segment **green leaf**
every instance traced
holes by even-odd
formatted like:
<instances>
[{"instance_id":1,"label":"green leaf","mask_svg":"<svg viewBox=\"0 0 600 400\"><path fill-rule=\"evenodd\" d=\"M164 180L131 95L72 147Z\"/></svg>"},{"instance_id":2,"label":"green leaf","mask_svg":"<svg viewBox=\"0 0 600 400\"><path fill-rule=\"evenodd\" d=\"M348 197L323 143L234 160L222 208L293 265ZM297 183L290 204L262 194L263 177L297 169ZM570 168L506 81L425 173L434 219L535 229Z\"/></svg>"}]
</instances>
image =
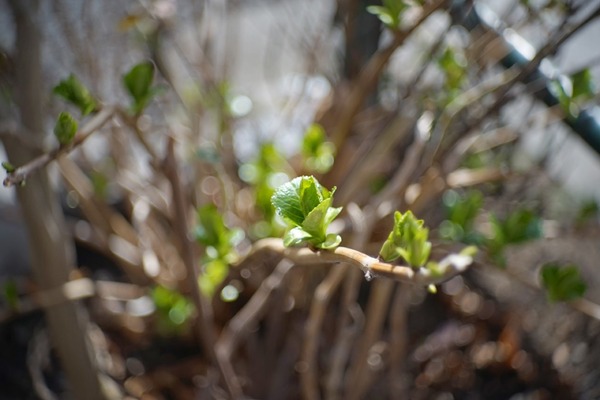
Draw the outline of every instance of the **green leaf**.
<instances>
[{"instance_id":1,"label":"green leaf","mask_svg":"<svg viewBox=\"0 0 600 400\"><path fill-rule=\"evenodd\" d=\"M54 129L54 134L58 140L61 145L66 145L70 143L73 139L77 131L78 125L77 121L67 112L61 112L58 117Z\"/></svg>"},{"instance_id":2,"label":"green leaf","mask_svg":"<svg viewBox=\"0 0 600 400\"><path fill-rule=\"evenodd\" d=\"M209 297L213 296L217 287L224 281L227 276L229 271L229 267L227 263L220 259L211 260L202 267L202 273L199 278L198 281L201 291L205 296Z\"/></svg>"},{"instance_id":3,"label":"green leaf","mask_svg":"<svg viewBox=\"0 0 600 400\"><path fill-rule=\"evenodd\" d=\"M401 257L413 267L419 267L424 265L428 260L431 250L431 242L428 241L428 229L423 226L423 220L417 220L411 211L407 211L404 215L397 211L394 213L394 226L387 239L382 246L379 254L382 259L388 262L393 261Z\"/></svg>"},{"instance_id":4,"label":"green leaf","mask_svg":"<svg viewBox=\"0 0 600 400\"><path fill-rule=\"evenodd\" d=\"M316 247L321 248L321 249L332 250L339 246L342 240L341 235L331 233L326 235L325 241L316 245Z\"/></svg>"},{"instance_id":5,"label":"green leaf","mask_svg":"<svg viewBox=\"0 0 600 400\"><path fill-rule=\"evenodd\" d=\"M283 242L285 247L290 247L295 246L313 237L311 234L305 231L300 227L295 227L287 232L284 236Z\"/></svg>"},{"instance_id":6,"label":"green leaf","mask_svg":"<svg viewBox=\"0 0 600 400\"><path fill-rule=\"evenodd\" d=\"M342 208L331 208L335 187L330 191L320 185L318 181L312 176L302 176L282 185L276 189L271 199L272 203L276 210L288 223L292 227L300 227L300 230L291 229L286 235L283 243L287 246L298 244L302 242L308 242L317 247L321 247L327 240L327 229L329 225L341 211ZM337 238L331 237L331 241L326 244L330 249L337 242Z\"/></svg>"},{"instance_id":7,"label":"green leaf","mask_svg":"<svg viewBox=\"0 0 600 400\"><path fill-rule=\"evenodd\" d=\"M5 161L1 164L7 173L11 173L15 171L17 169L10 163L11 162Z\"/></svg>"},{"instance_id":8,"label":"green leaf","mask_svg":"<svg viewBox=\"0 0 600 400\"><path fill-rule=\"evenodd\" d=\"M217 251L213 258L218 258L228 262L233 261L236 257L234 250L234 246L238 244L244 236L243 232L239 229L229 229L225 224L221 215L213 204L209 204L199 208L197 212L198 218L198 224L195 230L195 237L198 242L207 247L207 251L210 247Z\"/></svg>"},{"instance_id":9,"label":"green leaf","mask_svg":"<svg viewBox=\"0 0 600 400\"><path fill-rule=\"evenodd\" d=\"M587 100L593 98L595 94L595 86L592 75L588 67L572 75L571 78L573 88L572 91L572 97L574 100L578 98Z\"/></svg>"},{"instance_id":10,"label":"green leaf","mask_svg":"<svg viewBox=\"0 0 600 400\"><path fill-rule=\"evenodd\" d=\"M311 234L316 240L324 241L327 226L325 223L325 219L327 211L331 204L332 199L330 198L325 200L316 207L309 213L305 219L302 224L302 228L307 232Z\"/></svg>"},{"instance_id":11,"label":"green leaf","mask_svg":"<svg viewBox=\"0 0 600 400\"><path fill-rule=\"evenodd\" d=\"M291 181L282 185L276 189L271 199L271 201L277 212L287 221L296 226L300 226L304 220L305 216L302 205L300 190L301 185L304 179L308 179L308 177L297 177Z\"/></svg>"},{"instance_id":12,"label":"green leaf","mask_svg":"<svg viewBox=\"0 0 600 400\"><path fill-rule=\"evenodd\" d=\"M562 266L550 263L545 265L541 269L540 274L542 283L547 291L548 300L555 302L560 301L569 301L583 296L586 290L586 285L581 278L577 266L573 265Z\"/></svg>"},{"instance_id":13,"label":"green leaf","mask_svg":"<svg viewBox=\"0 0 600 400\"><path fill-rule=\"evenodd\" d=\"M366 7L366 11L378 17L382 23L391 29L398 29L400 25L402 13L409 7L404 0L383 0L383 6L374 5Z\"/></svg>"},{"instance_id":14,"label":"green leaf","mask_svg":"<svg viewBox=\"0 0 600 400\"><path fill-rule=\"evenodd\" d=\"M335 146L330 142L326 141L325 131L321 125L317 124L313 124L308 127L305 133L302 146L302 154L304 158L304 165L307 170L319 173L325 173L330 169L334 162Z\"/></svg>"},{"instance_id":15,"label":"green leaf","mask_svg":"<svg viewBox=\"0 0 600 400\"><path fill-rule=\"evenodd\" d=\"M124 85L133 100L133 104L132 108L135 114L139 114L145 107L155 93L151 87L154 75L154 63L147 61L135 65L128 73L124 75L123 80Z\"/></svg>"},{"instance_id":16,"label":"green leaf","mask_svg":"<svg viewBox=\"0 0 600 400\"><path fill-rule=\"evenodd\" d=\"M300 198L302 210L304 216L308 216L314 208L315 209L324 199L319 186L314 178L311 177L307 179L302 179L300 189Z\"/></svg>"},{"instance_id":17,"label":"green leaf","mask_svg":"<svg viewBox=\"0 0 600 400\"><path fill-rule=\"evenodd\" d=\"M389 27L393 27L397 26L395 22L397 22L389 10L385 7L381 6L371 5L366 8L367 12L368 12L378 17L383 24Z\"/></svg>"},{"instance_id":18,"label":"green leaf","mask_svg":"<svg viewBox=\"0 0 600 400\"><path fill-rule=\"evenodd\" d=\"M79 108L83 116L84 116L96 110L97 106L96 100L92 96L87 88L72 74L66 79L61 81L58 85L53 88L53 93L65 99Z\"/></svg>"}]
</instances>

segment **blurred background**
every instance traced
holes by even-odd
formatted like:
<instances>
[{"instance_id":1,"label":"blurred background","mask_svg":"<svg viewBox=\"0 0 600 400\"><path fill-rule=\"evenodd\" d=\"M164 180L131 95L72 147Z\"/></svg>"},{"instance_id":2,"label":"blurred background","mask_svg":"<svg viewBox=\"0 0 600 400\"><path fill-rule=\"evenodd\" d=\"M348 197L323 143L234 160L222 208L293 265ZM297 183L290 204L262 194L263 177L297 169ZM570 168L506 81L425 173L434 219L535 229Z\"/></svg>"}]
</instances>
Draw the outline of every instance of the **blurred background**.
<instances>
[{"instance_id":1,"label":"blurred background","mask_svg":"<svg viewBox=\"0 0 600 400\"><path fill-rule=\"evenodd\" d=\"M600 257L600 114L597 83L600 79L600 0L382 0L278 0L0 1L0 131L6 173L50 153L51 162L29 173L25 182L0 189L0 399L108 398L163 399L255 398L260 399L363 399L599 399ZM470 244L479 248L475 263L465 273L439 285L434 295L423 288L382 278L367 282L361 272L345 264L297 266L260 244L286 231L269 200L276 187L299 175L315 175L327 188L337 187L334 204L345 209L331 229L342 236L343 244L375 257L392 225L394 210L411 210L428 225L436 261ZM60 146L53 132L60 112L69 112L79 124L74 146Z\"/></svg>"}]
</instances>

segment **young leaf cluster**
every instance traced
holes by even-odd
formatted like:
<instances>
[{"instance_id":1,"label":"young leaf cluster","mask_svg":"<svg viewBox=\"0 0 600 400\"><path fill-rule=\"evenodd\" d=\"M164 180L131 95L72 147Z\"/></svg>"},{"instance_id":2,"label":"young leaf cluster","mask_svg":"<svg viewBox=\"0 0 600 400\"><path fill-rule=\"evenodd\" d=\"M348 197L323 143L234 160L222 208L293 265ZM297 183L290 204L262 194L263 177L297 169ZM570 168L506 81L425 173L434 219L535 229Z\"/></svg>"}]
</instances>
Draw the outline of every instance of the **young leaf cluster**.
<instances>
[{"instance_id":1,"label":"young leaf cluster","mask_svg":"<svg viewBox=\"0 0 600 400\"><path fill-rule=\"evenodd\" d=\"M78 79L75 75L71 74L68 78L63 80L53 89L53 93L63 98L67 101L78 107L80 110L82 115L85 116L89 114L97 109L97 103L89 91Z\"/></svg>"},{"instance_id":2,"label":"young leaf cluster","mask_svg":"<svg viewBox=\"0 0 600 400\"><path fill-rule=\"evenodd\" d=\"M341 243L341 238L338 234L327 233L327 229L331 223L341 211L342 207L332 207L333 195L335 191L335 187L330 191L325 188L312 176L302 176L280 186L272 196L271 201L277 212L288 224L290 228L284 237L284 245L289 247L303 243L307 243L317 248L324 249L333 249Z\"/></svg>"},{"instance_id":3,"label":"young leaf cluster","mask_svg":"<svg viewBox=\"0 0 600 400\"><path fill-rule=\"evenodd\" d=\"M400 26L402 14L409 6L405 0L383 0L383 5L372 5L367 7L368 12L378 17L382 23L390 29L395 30L399 28Z\"/></svg>"},{"instance_id":4,"label":"young leaf cluster","mask_svg":"<svg viewBox=\"0 0 600 400\"><path fill-rule=\"evenodd\" d=\"M198 224L195 230L195 237L197 241L205 247L205 254L202 261L203 267L203 272L200 278L199 284L201 289L204 294L210 297L214 292L215 288L224 280L228 273L229 265L237 259L237 254L235 247L243 238L243 232L239 229L229 229L224 223L223 218L214 205L210 204L199 208L197 212L198 218Z\"/></svg>"},{"instance_id":5,"label":"young leaf cluster","mask_svg":"<svg viewBox=\"0 0 600 400\"><path fill-rule=\"evenodd\" d=\"M504 220L492 215L490 219L492 230L492 236L487 242L487 246L491 256L497 260L501 265L505 262L502 257L502 250L509 244L521 243L531 239L540 238L542 235L542 220L532 210L526 209L517 209L509 214Z\"/></svg>"},{"instance_id":6,"label":"young leaf cluster","mask_svg":"<svg viewBox=\"0 0 600 400\"><path fill-rule=\"evenodd\" d=\"M69 77L59 82L59 84L53 88L53 93L79 108L83 117L97 110L98 104L87 88L79 80L75 75L71 74ZM73 139L77 131L78 123L68 112L61 112L58 117L53 131L55 136L62 147L69 144Z\"/></svg>"},{"instance_id":7,"label":"young leaf cluster","mask_svg":"<svg viewBox=\"0 0 600 400\"><path fill-rule=\"evenodd\" d=\"M194 311L194 306L187 298L180 293L164 286L156 286L152 291L151 295L156 307L157 318L157 327L158 331L166 335L182 333L180 332L186 328L188 322Z\"/></svg>"},{"instance_id":8,"label":"young leaf cluster","mask_svg":"<svg viewBox=\"0 0 600 400\"><path fill-rule=\"evenodd\" d=\"M413 267L422 267L427 261L431 251L431 242L428 241L428 229L423 226L423 220L418 220L410 210L403 214L397 211L394 213L394 226L387 239L384 243L380 251L380 256L385 262L390 262L400 258L404 259L407 263Z\"/></svg>"},{"instance_id":9,"label":"young leaf cluster","mask_svg":"<svg viewBox=\"0 0 600 400\"><path fill-rule=\"evenodd\" d=\"M58 117L53 131L55 136L61 145L64 146L70 143L74 138L78 128L78 124L76 120L67 112L61 112Z\"/></svg>"},{"instance_id":10,"label":"young leaf cluster","mask_svg":"<svg viewBox=\"0 0 600 400\"><path fill-rule=\"evenodd\" d=\"M143 111L152 98L157 93L157 89L152 87L155 68L153 62L147 61L136 65L127 73L123 76L123 83L126 89L133 101L131 108L134 114L138 115Z\"/></svg>"},{"instance_id":11,"label":"young leaf cluster","mask_svg":"<svg viewBox=\"0 0 600 400\"><path fill-rule=\"evenodd\" d=\"M583 296L586 290L586 285L581 278L578 269L575 265L570 265L562 266L555 264L545 264L542 268L540 272L541 281L547 292L547 296L549 300L554 302L561 301L569 301Z\"/></svg>"},{"instance_id":12,"label":"young leaf cluster","mask_svg":"<svg viewBox=\"0 0 600 400\"><path fill-rule=\"evenodd\" d=\"M302 154L305 160L304 164L306 169L312 172L321 173L326 173L332 166L334 162L335 146L330 142L326 141L326 137L325 132L322 126L317 124L310 125L305 134L302 145Z\"/></svg>"},{"instance_id":13,"label":"young leaf cluster","mask_svg":"<svg viewBox=\"0 0 600 400\"><path fill-rule=\"evenodd\" d=\"M557 98L562 109L569 118L577 118L582 104L594 98L596 89L590 69L586 68L568 77L564 76L557 80L551 82L549 86L550 90L554 93Z\"/></svg>"},{"instance_id":14,"label":"young leaf cluster","mask_svg":"<svg viewBox=\"0 0 600 400\"><path fill-rule=\"evenodd\" d=\"M476 190L470 191L463 195L454 190L449 190L444 193L443 200L447 215L447 219L442 222L439 229L441 236L445 239L467 243L478 244L482 242L483 238L482 234L473 229L474 222L480 211L483 204L483 196L481 192Z\"/></svg>"}]
</instances>

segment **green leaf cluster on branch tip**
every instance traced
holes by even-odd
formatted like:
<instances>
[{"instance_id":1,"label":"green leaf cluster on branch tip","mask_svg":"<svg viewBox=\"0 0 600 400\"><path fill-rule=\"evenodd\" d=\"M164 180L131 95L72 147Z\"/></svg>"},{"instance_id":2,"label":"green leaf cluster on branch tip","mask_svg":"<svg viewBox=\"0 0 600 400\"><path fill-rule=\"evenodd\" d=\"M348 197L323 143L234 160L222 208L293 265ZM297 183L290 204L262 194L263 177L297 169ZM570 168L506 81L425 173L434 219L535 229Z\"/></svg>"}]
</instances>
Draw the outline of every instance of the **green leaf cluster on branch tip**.
<instances>
[{"instance_id":1,"label":"green leaf cluster on branch tip","mask_svg":"<svg viewBox=\"0 0 600 400\"><path fill-rule=\"evenodd\" d=\"M503 266L504 262L502 255L503 249L509 244L521 243L525 241L542 237L542 220L532 210L526 209L519 209L512 212L504 219L500 219L495 216L491 216L490 219L492 230L492 236L487 242L487 247L492 257Z\"/></svg>"},{"instance_id":2,"label":"green leaf cluster on branch tip","mask_svg":"<svg viewBox=\"0 0 600 400\"><path fill-rule=\"evenodd\" d=\"M190 300L177 291L168 288L164 286L157 286L152 289L151 296L156 308L158 319L157 323L158 331L166 335L181 333L186 327L188 321L194 311L194 307Z\"/></svg>"},{"instance_id":3,"label":"green leaf cluster on branch tip","mask_svg":"<svg viewBox=\"0 0 600 400\"><path fill-rule=\"evenodd\" d=\"M402 14L409 6L405 0L383 0L383 5L372 5L367 7L367 12L368 12L378 17L382 23L390 29L394 30L399 29L402 17Z\"/></svg>"},{"instance_id":4,"label":"green leaf cluster on branch tip","mask_svg":"<svg viewBox=\"0 0 600 400\"><path fill-rule=\"evenodd\" d=\"M224 223L223 218L214 205L210 204L198 209L198 224L195 230L195 237L197 241L205 247L205 254L202 260L202 273L199 279L199 284L203 293L208 296L212 296L216 287L224 280L228 273L229 265L237 260L237 253L234 247L243 239L244 233L239 229L229 229Z\"/></svg>"},{"instance_id":5,"label":"green leaf cluster on branch tip","mask_svg":"<svg viewBox=\"0 0 600 400\"><path fill-rule=\"evenodd\" d=\"M287 222L291 229L284 235L284 245L288 247L303 243L307 243L317 248L324 249L335 249L341 242L341 236L327 232L328 227L341 211L342 207L332 207L333 195L335 191L335 187L330 191L325 188L312 176L300 176L278 187L270 200L280 216Z\"/></svg>"},{"instance_id":6,"label":"green leaf cluster on branch tip","mask_svg":"<svg viewBox=\"0 0 600 400\"><path fill-rule=\"evenodd\" d=\"M473 224L480 211L483 204L483 194L479 191L473 190L469 191L463 195L454 190L447 190L443 196L443 202L446 210L447 218L441 223L439 228L440 236L448 240L459 241L466 243L479 244L483 241L483 235L473 229Z\"/></svg>"},{"instance_id":7,"label":"green leaf cluster on branch tip","mask_svg":"<svg viewBox=\"0 0 600 400\"><path fill-rule=\"evenodd\" d=\"M557 97L560 105L568 118L577 118L582 104L589 100L594 98L596 89L590 69L586 68L568 77L564 76L549 83L549 90Z\"/></svg>"},{"instance_id":8,"label":"green leaf cluster on branch tip","mask_svg":"<svg viewBox=\"0 0 600 400\"><path fill-rule=\"evenodd\" d=\"M305 168L309 171L319 173L326 173L332 166L334 162L335 148L333 143L326 141L326 135L322 126L318 124L311 124L306 131L304 137L302 145L302 154L304 158Z\"/></svg>"},{"instance_id":9,"label":"green leaf cluster on branch tip","mask_svg":"<svg viewBox=\"0 0 600 400\"><path fill-rule=\"evenodd\" d=\"M461 87L465 80L467 73L466 69L467 65L465 57L450 47L447 47L438 60L438 64L444 73L445 77L445 88L444 95L447 97L443 100L450 103L460 92Z\"/></svg>"},{"instance_id":10,"label":"green leaf cluster on branch tip","mask_svg":"<svg viewBox=\"0 0 600 400\"><path fill-rule=\"evenodd\" d=\"M425 265L429 257L431 250L431 242L428 241L428 229L423 226L423 220L418 220L409 209L404 215L397 210L394 215L394 226L387 239L384 243L380 251L380 256L384 261L389 262L402 258L413 267L420 267Z\"/></svg>"},{"instance_id":11,"label":"green leaf cluster on branch tip","mask_svg":"<svg viewBox=\"0 0 600 400\"><path fill-rule=\"evenodd\" d=\"M271 203L271 198L276 188L281 184L289 180L288 175L284 171L289 171L291 168L284 157L271 142L266 142L261 144L257 157L251 161L241 165L238 171L239 177L245 182L251 185L254 198L254 204L260 213L262 218L253 225L250 231L251 235L256 238L263 238L271 236L280 236L283 230L282 224L278 223L275 218L275 212Z\"/></svg>"},{"instance_id":12,"label":"green leaf cluster on branch tip","mask_svg":"<svg viewBox=\"0 0 600 400\"><path fill-rule=\"evenodd\" d=\"M553 302L562 301L569 301L583 296L586 290L586 285L581 278L577 266L573 265L562 266L550 263L543 266L540 271L540 275L542 284L546 290L548 299Z\"/></svg>"},{"instance_id":13,"label":"green leaf cluster on branch tip","mask_svg":"<svg viewBox=\"0 0 600 400\"><path fill-rule=\"evenodd\" d=\"M155 67L153 63L149 61L145 61L136 65L127 73L123 76L123 83L126 89L133 101L131 108L134 114L140 114L145 108L152 98L157 92L157 88L152 88Z\"/></svg>"},{"instance_id":14,"label":"green leaf cluster on branch tip","mask_svg":"<svg viewBox=\"0 0 600 400\"><path fill-rule=\"evenodd\" d=\"M2 166L8 174L9 174L15 171L16 169L10 162L6 161L5 161L1 163Z\"/></svg>"},{"instance_id":15,"label":"green leaf cluster on branch tip","mask_svg":"<svg viewBox=\"0 0 600 400\"><path fill-rule=\"evenodd\" d=\"M66 145L72 142L73 138L74 138L78 128L78 124L76 120L67 112L61 112L58 117L53 131L55 136L61 145Z\"/></svg>"},{"instance_id":16,"label":"green leaf cluster on branch tip","mask_svg":"<svg viewBox=\"0 0 600 400\"><path fill-rule=\"evenodd\" d=\"M87 115L96 110L97 108L97 103L86 87L79 81L75 75L71 74L67 79L63 80L53 89L53 93L63 98L79 108L83 116Z\"/></svg>"}]
</instances>

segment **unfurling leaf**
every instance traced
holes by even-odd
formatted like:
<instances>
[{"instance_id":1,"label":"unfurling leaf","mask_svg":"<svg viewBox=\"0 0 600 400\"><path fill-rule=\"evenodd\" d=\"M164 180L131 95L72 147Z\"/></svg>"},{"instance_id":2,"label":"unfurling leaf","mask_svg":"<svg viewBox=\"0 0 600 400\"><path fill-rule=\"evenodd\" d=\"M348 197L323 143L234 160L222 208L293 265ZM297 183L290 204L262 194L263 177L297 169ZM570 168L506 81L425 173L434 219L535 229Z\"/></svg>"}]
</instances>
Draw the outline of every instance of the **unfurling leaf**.
<instances>
[{"instance_id":1,"label":"unfurling leaf","mask_svg":"<svg viewBox=\"0 0 600 400\"><path fill-rule=\"evenodd\" d=\"M392 231L383 245L380 251L380 256L383 260L388 262L393 261L401 257L413 267L419 267L424 265L428 260L431 249L431 242L428 241L428 229L423 226L423 220L416 219L412 212L408 211L404 214L396 211L394 215L395 223Z\"/></svg>"},{"instance_id":2,"label":"unfurling leaf","mask_svg":"<svg viewBox=\"0 0 600 400\"><path fill-rule=\"evenodd\" d=\"M77 131L78 125L77 121L67 112L61 112L58 117L54 129L54 134L58 140L61 145L66 145L70 143L73 139Z\"/></svg>"},{"instance_id":3,"label":"unfurling leaf","mask_svg":"<svg viewBox=\"0 0 600 400\"><path fill-rule=\"evenodd\" d=\"M2 167L4 168L7 173L11 173L15 171L17 169L10 163L11 162L6 161L2 162Z\"/></svg>"},{"instance_id":4,"label":"unfurling leaf","mask_svg":"<svg viewBox=\"0 0 600 400\"><path fill-rule=\"evenodd\" d=\"M337 235L327 234L327 229L330 224L343 209L331 207L335 187L330 191L320 185L318 181L312 176L302 176L282 185L276 189L272 197L271 201L277 212L288 224L290 228L284 239L284 245L291 246L307 242L318 248L329 249L337 247L342 239Z\"/></svg>"},{"instance_id":5,"label":"unfurling leaf","mask_svg":"<svg viewBox=\"0 0 600 400\"><path fill-rule=\"evenodd\" d=\"M84 116L96 110L97 106L96 101L85 86L72 74L68 78L63 80L53 89L53 93L65 99L79 108L83 116Z\"/></svg>"},{"instance_id":6,"label":"unfurling leaf","mask_svg":"<svg viewBox=\"0 0 600 400\"><path fill-rule=\"evenodd\" d=\"M135 114L139 114L146 106L156 92L151 87L154 75L154 63L147 61L136 65L126 74L124 75L123 80L124 85L133 100L132 110Z\"/></svg>"}]
</instances>

